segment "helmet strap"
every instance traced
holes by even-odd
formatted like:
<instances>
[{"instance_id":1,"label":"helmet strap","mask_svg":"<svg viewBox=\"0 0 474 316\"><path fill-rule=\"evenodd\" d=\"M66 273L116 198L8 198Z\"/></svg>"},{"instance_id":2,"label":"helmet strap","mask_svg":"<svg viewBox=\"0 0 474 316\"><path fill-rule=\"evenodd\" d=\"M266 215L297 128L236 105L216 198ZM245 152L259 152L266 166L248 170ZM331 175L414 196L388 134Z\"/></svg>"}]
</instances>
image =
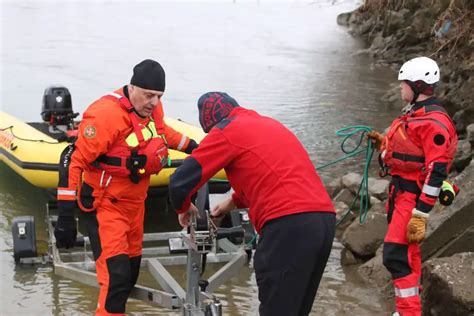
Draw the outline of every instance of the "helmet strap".
<instances>
[{"instance_id":1,"label":"helmet strap","mask_svg":"<svg viewBox=\"0 0 474 316\"><path fill-rule=\"evenodd\" d=\"M415 103L418 98L420 94L424 93L427 89L433 87L421 80L419 80L415 82L407 80L404 81L409 85L412 90L414 94L412 99L411 104L415 104ZM430 93L431 95L432 93L432 89L431 89Z\"/></svg>"}]
</instances>

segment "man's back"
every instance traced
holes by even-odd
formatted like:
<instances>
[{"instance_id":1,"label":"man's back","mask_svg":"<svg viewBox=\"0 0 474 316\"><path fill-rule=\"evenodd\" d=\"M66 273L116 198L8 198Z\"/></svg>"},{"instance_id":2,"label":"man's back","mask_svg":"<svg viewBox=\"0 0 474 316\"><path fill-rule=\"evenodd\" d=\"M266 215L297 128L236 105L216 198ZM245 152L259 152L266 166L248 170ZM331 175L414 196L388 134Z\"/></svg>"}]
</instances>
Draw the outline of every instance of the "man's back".
<instances>
[{"instance_id":1,"label":"man's back","mask_svg":"<svg viewBox=\"0 0 474 316\"><path fill-rule=\"evenodd\" d=\"M306 151L295 135L279 122L271 118L260 115L254 111L239 107L232 111L228 118L219 123L215 127L230 145L228 149L233 151L233 160L224 168L239 200L250 208L250 215L257 229L260 230L264 223L271 219L287 215L311 211L324 211L333 212L333 207L329 197Z\"/></svg>"}]
</instances>

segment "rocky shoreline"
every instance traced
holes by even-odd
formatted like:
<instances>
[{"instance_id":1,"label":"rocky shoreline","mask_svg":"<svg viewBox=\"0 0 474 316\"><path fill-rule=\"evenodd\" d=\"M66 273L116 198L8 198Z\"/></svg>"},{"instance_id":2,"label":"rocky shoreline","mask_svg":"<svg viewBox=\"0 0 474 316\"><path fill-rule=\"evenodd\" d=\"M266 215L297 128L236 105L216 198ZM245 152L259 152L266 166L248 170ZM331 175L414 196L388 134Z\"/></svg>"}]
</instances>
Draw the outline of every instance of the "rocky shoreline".
<instances>
[{"instance_id":1,"label":"rocky shoreline","mask_svg":"<svg viewBox=\"0 0 474 316\"><path fill-rule=\"evenodd\" d=\"M365 38L369 47L355 54L367 54L373 58L375 64L383 64L392 66L395 73L404 61L419 56L428 56L436 60L440 66L442 77L435 93L452 116L460 139L457 153L450 177L462 190L450 207L436 206L431 213L426 240L421 244L423 260L423 315L474 315L474 164L472 160L474 143L474 105L471 100L474 86L474 0L406 0L402 1L366 0L364 4L355 11L338 15L337 23L346 26L352 35ZM384 204L387 198L388 179L369 179L371 206L365 224L360 224L354 211L338 228L337 237L346 248L341 257L342 265L357 265L357 271L370 286L378 287L386 297L394 296L388 272L382 264L382 245L387 226ZM350 173L327 184L328 190L334 201L339 219L344 215L354 197L361 179L361 175ZM399 95L398 82L393 85L382 100L394 106L403 107Z\"/></svg>"}]
</instances>

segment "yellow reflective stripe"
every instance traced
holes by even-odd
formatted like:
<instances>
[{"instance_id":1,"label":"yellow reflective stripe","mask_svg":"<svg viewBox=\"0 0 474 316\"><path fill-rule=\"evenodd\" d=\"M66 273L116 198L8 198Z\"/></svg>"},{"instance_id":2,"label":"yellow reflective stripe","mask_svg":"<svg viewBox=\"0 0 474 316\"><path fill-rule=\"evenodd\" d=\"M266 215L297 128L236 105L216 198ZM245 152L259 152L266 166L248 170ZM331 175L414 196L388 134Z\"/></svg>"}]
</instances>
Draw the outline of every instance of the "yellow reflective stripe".
<instances>
[{"instance_id":1,"label":"yellow reflective stripe","mask_svg":"<svg viewBox=\"0 0 474 316\"><path fill-rule=\"evenodd\" d=\"M156 130L155 123L152 121L150 121L147 126L142 126L142 131L143 137L145 141L152 138L153 137L158 135L157 131ZM126 142L129 146L134 147L138 146L139 144L137 136L134 131L126 138Z\"/></svg>"}]
</instances>

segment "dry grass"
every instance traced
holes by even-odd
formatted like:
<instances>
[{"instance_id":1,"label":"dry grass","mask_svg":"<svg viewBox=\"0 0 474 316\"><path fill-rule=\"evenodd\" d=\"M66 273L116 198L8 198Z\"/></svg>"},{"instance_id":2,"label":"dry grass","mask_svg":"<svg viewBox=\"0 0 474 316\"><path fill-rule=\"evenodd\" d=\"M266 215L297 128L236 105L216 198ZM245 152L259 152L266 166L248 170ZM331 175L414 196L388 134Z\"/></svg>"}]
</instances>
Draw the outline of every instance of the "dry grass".
<instances>
[{"instance_id":1,"label":"dry grass","mask_svg":"<svg viewBox=\"0 0 474 316\"><path fill-rule=\"evenodd\" d=\"M449 57L462 54L467 54L466 58L472 58L474 53L474 11L469 1L455 0L451 0L448 8L441 13L438 18L432 29L432 34L435 35L438 30L448 21L451 21L451 27L442 37L434 36L435 49L430 56L438 56L441 54L449 56Z\"/></svg>"},{"instance_id":2,"label":"dry grass","mask_svg":"<svg viewBox=\"0 0 474 316\"><path fill-rule=\"evenodd\" d=\"M421 7L428 8L437 8L443 10L440 12L432 12L438 16L431 30L432 39L434 48L429 56L438 56L442 55L451 57L461 55L465 58L473 59L474 53L474 0L365 0L364 3L358 10L362 16L376 16L377 21L382 21L386 22L386 12L389 10L398 11L408 6L413 4L413 1L417 1ZM447 21L451 21L451 26L447 32L441 36L436 36L437 31L439 31Z\"/></svg>"},{"instance_id":3,"label":"dry grass","mask_svg":"<svg viewBox=\"0 0 474 316\"><path fill-rule=\"evenodd\" d=\"M361 8L360 7L360 12L377 12L382 14L387 10L393 10L397 11L404 7L405 1L406 0L365 0L365 1Z\"/></svg>"}]
</instances>

